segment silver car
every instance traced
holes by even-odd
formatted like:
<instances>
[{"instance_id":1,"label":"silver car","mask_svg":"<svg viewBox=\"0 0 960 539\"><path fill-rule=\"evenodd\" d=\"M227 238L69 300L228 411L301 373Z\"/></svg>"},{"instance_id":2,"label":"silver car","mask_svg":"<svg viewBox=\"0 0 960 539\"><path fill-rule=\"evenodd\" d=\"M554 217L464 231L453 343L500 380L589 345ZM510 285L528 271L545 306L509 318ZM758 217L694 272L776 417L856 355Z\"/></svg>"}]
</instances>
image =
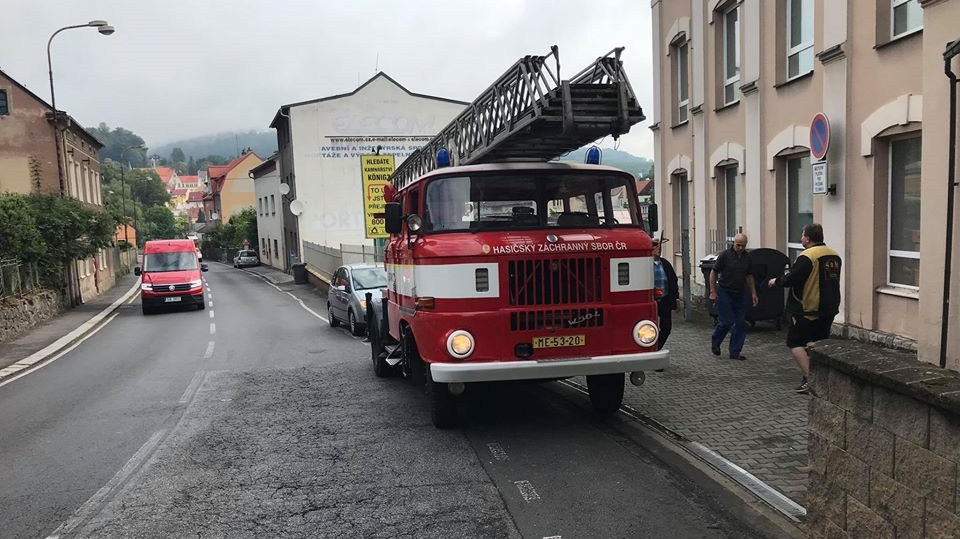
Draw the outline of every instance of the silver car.
<instances>
[{"instance_id":1,"label":"silver car","mask_svg":"<svg viewBox=\"0 0 960 539\"><path fill-rule=\"evenodd\" d=\"M328 320L331 327L337 327L342 323L346 323L353 335L358 336L365 334L366 293L371 292L375 310L381 298L381 290L387 286L387 278L384 266L364 263L343 265L337 269L333 276L327 302Z\"/></svg>"},{"instance_id":2,"label":"silver car","mask_svg":"<svg viewBox=\"0 0 960 539\"><path fill-rule=\"evenodd\" d=\"M234 267L241 268L248 266L256 266L260 264L259 258L257 252L253 250L241 250L234 259L233 262Z\"/></svg>"}]
</instances>

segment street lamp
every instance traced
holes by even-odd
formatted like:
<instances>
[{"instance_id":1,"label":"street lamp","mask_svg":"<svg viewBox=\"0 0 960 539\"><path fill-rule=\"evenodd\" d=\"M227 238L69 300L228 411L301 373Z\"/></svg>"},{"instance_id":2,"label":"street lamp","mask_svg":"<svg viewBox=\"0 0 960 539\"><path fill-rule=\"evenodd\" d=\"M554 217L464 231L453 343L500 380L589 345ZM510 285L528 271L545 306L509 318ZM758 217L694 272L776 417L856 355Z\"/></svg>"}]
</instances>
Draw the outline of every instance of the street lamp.
<instances>
[{"instance_id":1,"label":"street lamp","mask_svg":"<svg viewBox=\"0 0 960 539\"><path fill-rule=\"evenodd\" d=\"M55 31L48 40L47 49L48 68L51 98L51 106L53 110L53 116L55 131L55 143L57 155L58 176L61 196L65 195L65 182L63 170L62 159L60 152L60 135L58 113L55 98L51 53L51 44L54 37L61 32L65 30L77 28L90 27L97 28L98 32L104 35L112 35L116 29L103 20L94 20L84 24L65 26Z\"/></svg>"},{"instance_id":2,"label":"street lamp","mask_svg":"<svg viewBox=\"0 0 960 539\"><path fill-rule=\"evenodd\" d=\"M125 148L121 152L121 158L120 162L121 170L122 198L122 209L124 220L124 239L129 247L128 232L128 224L126 220L125 199L125 190L124 167L124 155L126 151L133 149L145 150L146 148L142 144L139 144Z\"/></svg>"}]
</instances>

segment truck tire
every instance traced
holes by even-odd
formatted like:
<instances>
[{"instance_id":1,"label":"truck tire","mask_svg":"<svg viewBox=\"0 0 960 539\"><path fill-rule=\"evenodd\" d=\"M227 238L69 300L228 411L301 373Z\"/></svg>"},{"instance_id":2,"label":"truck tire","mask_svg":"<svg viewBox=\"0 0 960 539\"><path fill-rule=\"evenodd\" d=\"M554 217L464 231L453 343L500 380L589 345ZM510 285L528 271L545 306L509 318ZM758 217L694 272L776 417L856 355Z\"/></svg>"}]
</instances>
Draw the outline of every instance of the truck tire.
<instances>
[{"instance_id":1,"label":"truck tire","mask_svg":"<svg viewBox=\"0 0 960 539\"><path fill-rule=\"evenodd\" d=\"M444 383L434 382L427 368L427 393L431 403L431 418L435 427L439 429L449 429L457 426L458 420L456 407L457 399L448 389L448 384Z\"/></svg>"},{"instance_id":2,"label":"truck tire","mask_svg":"<svg viewBox=\"0 0 960 539\"><path fill-rule=\"evenodd\" d=\"M330 327L334 328L339 327L340 323L333 315L332 307L328 303L328 322Z\"/></svg>"},{"instance_id":3,"label":"truck tire","mask_svg":"<svg viewBox=\"0 0 960 539\"><path fill-rule=\"evenodd\" d=\"M617 411L622 404L624 389L624 373L614 373L616 374L594 375L587 376L587 385L590 399L593 407L596 412L603 415L608 415Z\"/></svg>"},{"instance_id":4,"label":"truck tire","mask_svg":"<svg viewBox=\"0 0 960 539\"><path fill-rule=\"evenodd\" d=\"M402 364L412 384L419 390L426 392L426 385L427 381L426 374L428 367L419 355L418 349L414 338L412 332L408 327L404 327L402 331L400 344L403 360Z\"/></svg>"}]
</instances>

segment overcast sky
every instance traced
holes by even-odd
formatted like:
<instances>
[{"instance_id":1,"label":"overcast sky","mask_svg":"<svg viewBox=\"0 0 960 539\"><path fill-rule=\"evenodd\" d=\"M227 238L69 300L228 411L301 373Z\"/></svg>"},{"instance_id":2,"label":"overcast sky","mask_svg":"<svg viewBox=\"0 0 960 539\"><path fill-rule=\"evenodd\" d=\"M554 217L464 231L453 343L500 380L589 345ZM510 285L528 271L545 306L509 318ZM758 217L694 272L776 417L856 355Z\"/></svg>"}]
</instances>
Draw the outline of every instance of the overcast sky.
<instances>
[{"instance_id":1,"label":"overcast sky","mask_svg":"<svg viewBox=\"0 0 960 539\"><path fill-rule=\"evenodd\" d=\"M550 45L559 45L562 77L567 78L616 46L625 46L624 65L647 117L652 116L652 70L649 2L637 0L356 0L169 0L162 2L119 0L4 0L6 20L0 33L0 68L49 103L46 43L57 28L103 18L117 29L112 36L102 36L93 28L68 29L55 37L51 49L57 105L88 127L101 122L130 129L154 147L180 139L232 130L266 130L280 105L350 92L380 69L412 92L470 102L524 54L548 54ZM621 138L620 149L653 158L653 139L647 119Z\"/></svg>"}]
</instances>

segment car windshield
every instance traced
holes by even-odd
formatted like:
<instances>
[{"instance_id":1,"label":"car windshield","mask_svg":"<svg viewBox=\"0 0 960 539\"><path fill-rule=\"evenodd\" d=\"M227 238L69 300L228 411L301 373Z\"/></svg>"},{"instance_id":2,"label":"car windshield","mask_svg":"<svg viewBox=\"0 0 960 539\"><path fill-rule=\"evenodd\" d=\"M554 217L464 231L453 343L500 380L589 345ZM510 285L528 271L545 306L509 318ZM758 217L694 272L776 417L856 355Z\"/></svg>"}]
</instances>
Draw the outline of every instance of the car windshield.
<instances>
[{"instance_id":1,"label":"car windshield","mask_svg":"<svg viewBox=\"0 0 960 539\"><path fill-rule=\"evenodd\" d=\"M239 252L239 256L244 257L255 257L257 252L253 251L247 250L245 251L241 251Z\"/></svg>"},{"instance_id":2,"label":"car windshield","mask_svg":"<svg viewBox=\"0 0 960 539\"><path fill-rule=\"evenodd\" d=\"M501 174L439 178L430 182L427 187L424 219L426 232L489 230L526 228L551 228L613 226L641 226L635 190L630 177L619 173L543 170L535 170Z\"/></svg>"},{"instance_id":3,"label":"car windshield","mask_svg":"<svg viewBox=\"0 0 960 539\"><path fill-rule=\"evenodd\" d=\"M387 286L387 278L385 270L380 267L373 267L369 268L354 268L352 271L353 285L355 289L360 290L378 288L382 288Z\"/></svg>"},{"instance_id":4,"label":"car windshield","mask_svg":"<svg viewBox=\"0 0 960 539\"><path fill-rule=\"evenodd\" d=\"M145 254L143 262L143 272L165 272L198 269L198 260L195 252L168 252L164 253L159 253Z\"/></svg>"}]
</instances>

